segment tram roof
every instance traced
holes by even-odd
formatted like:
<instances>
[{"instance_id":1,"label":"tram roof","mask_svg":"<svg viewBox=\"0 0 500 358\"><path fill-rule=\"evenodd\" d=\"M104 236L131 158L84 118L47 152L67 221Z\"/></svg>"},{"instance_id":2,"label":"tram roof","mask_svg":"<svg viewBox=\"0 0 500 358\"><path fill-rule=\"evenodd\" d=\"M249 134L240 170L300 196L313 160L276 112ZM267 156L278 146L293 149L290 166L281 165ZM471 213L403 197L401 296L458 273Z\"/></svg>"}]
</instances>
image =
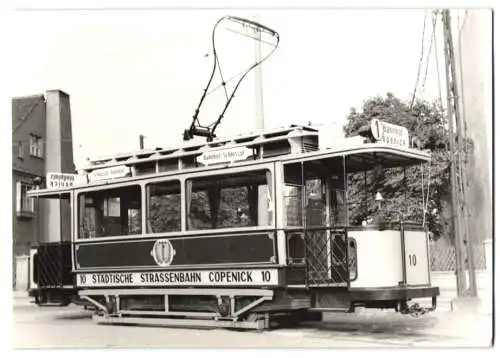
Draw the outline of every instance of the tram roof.
<instances>
[{"instance_id":1,"label":"tram roof","mask_svg":"<svg viewBox=\"0 0 500 358\"><path fill-rule=\"evenodd\" d=\"M61 198L68 198L71 190L81 187L98 186L163 176L173 176L181 174L202 171L215 171L219 169L230 167L235 168L243 168L250 165L273 162L289 163L307 161L326 160L330 158L346 157L348 170L350 172L372 169L375 165L380 164L387 168L401 166L408 166L431 161L431 156L430 152L399 146L389 145L381 142L371 143L364 143L357 138L349 138L337 141L329 148L318 149L318 131L309 127L293 126L288 128L237 137L231 140L221 140L211 143L185 145L182 150L158 150L151 152L140 152L123 156L114 156L95 162L78 176L83 177L83 181L76 180L75 186L70 188L52 189L41 189L28 192L28 197ZM201 155L219 150L230 150L269 145L274 148L285 143L289 144L289 151L285 153L278 150L276 154L266 156L262 149L260 155L251 159L247 158L241 161L213 163L209 165L193 165ZM91 180L89 176L96 170L102 169L114 171L121 167L129 170L128 175L116 176L103 180ZM172 160L176 163L168 169L160 169L159 163L164 160ZM139 165L152 165L153 171L145 172L137 172ZM195 162L185 167L183 162L186 157ZM146 158L140 156L144 154Z\"/></svg>"},{"instance_id":2,"label":"tram roof","mask_svg":"<svg viewBox=\"0 0 500 358\"><path fill-rule=\"evenodd\" d=\"M69 199L70 197L71 190L70 190L66 188L64 189L43 189L31 190L27 192L27 197L31 198L36 197L38 197L48 199Z\"/></svg>"},{"instance_id":3,"label":"tram roof","mask_svg":"<svg viewBox=\"0 0 500 358\"><path fill-rule=\"evenodd\" d=\"M144 150L128 153L122 153L98 158L90 161L79 170L88 173L100 169L109 168L122 165L131 166L147 165L149 163L164 161L178 161L179 168L184 168L183 162L192 160L204 154L221 150L231 150L241 148L247 148L259 151L259 156L252 161L262 161L271 157L276 161L282 161L303 156L312 156L324 154L331 155L351 155L360 151L378 151L390 152L418 160L429 161L431 156L419 150L383 144L379 142L375 143L360 143L352 140L357 137L340 139L328 149L320 149L320 138L318 130L305 126L291 125L293 126L236 136L229 139L219 139L212 142L188 142L179 146L170 148L157 148L153 150ZM289 152L266 153L266 148L275 148L288 145Z\"/></svg>"},{"instance_id":4,"label":"tram roof","mask_svg":"<svg viewBox=\"0 0 500 358\"><path fill-rule=\"evenodd\" d=\"M324 159L330 157L340 157L347 156L352 167L353 164L367 169L383 161L384 167L407 166L431 161L431 156L430 152L409 148L392 146L380 143L370 143L366 144L340 146L323 150L295 155L290 155L278 159L281 161L286 162L317 160Z\"/></svg>"},{"instance_id":5,"label":"tram roof","mask_svg":"<svg viewBox=\"0 0 500 358\"><path fill-rule=\"evenodd\" d=\"M102 156L88 161L87 165L80 169L86 171L124 164L147 163L155 160L174 159L185 157L193 157L209 151L246 147L251 148L255 148L259 146L286 140L303 138L308 137L318 138L318 130L311 127L299 125L292 125L288 127L282 127L270 130L252 132L235 136L231 138L224 138L216 139L211 142L203 142L195 140L189 141L173 147L166 148L144 149L139 151Z\"/></svg>"}]
</instances>

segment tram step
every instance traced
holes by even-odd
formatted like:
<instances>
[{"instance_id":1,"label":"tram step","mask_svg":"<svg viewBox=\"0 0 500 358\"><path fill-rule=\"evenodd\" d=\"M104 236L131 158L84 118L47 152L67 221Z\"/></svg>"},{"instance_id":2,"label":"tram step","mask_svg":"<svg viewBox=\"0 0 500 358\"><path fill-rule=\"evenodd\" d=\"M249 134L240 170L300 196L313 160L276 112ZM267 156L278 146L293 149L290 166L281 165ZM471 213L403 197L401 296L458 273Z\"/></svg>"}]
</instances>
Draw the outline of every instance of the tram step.
<instances>
[{"instance_id":1,"label":"tram step","mask_svg":"<svg viewBox=\"0 0 500 358\"><path fill-rule=\"evenodd\" d=\"M93 320L100 324L136 325L151 326L178 327L203 327L224 328L247 329L261 330L264 329L269 328L269 324L267 320L247 321L218 320L200 319L194 319L156 318L134 317L116 317L107 315L103 316L98 315L94 315Z\"/></svg>"}]
</instances>

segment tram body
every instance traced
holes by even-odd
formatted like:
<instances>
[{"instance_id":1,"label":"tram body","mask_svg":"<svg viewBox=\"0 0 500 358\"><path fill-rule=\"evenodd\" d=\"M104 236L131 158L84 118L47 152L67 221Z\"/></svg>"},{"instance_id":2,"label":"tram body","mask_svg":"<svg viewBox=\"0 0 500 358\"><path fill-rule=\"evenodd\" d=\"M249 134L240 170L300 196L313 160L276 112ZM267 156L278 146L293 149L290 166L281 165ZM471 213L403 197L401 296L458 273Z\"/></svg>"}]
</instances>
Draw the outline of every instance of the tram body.
<instances>
[{"instance_id":1,"label":"tram body","mask_svg":"<svg viewBox=\"0 0 500 358\"><path fill-rule=\"evenodd\" d=\"M432 298L431 310L435 308L439 288L431 286L427 230L423 225L400 220L389 222L378 220L353 223L349 218L363 203L350 203L351 186L348 179L366 170L421 165L430 162L430 155L422 151L380 142L365 143L341 142L328 149L318 147L318 132L309 127L293 127L200 144L188 144L182 147L118 155L91 162L81 173L84 183L62 190L41 189L30 192L30 196L40 198L58 198L69 201L71 208L71 270L74 299L94 307L96 321L101 323L266 328L278 317L292 317L300 321L313 313L330 311L353 312L358 307L395 309L404 313L412 312L411 299ZM49 264L39 261L37 271L42 271ZM372 200L374 192L361 198Z\"/></svg>"}]
</instances>

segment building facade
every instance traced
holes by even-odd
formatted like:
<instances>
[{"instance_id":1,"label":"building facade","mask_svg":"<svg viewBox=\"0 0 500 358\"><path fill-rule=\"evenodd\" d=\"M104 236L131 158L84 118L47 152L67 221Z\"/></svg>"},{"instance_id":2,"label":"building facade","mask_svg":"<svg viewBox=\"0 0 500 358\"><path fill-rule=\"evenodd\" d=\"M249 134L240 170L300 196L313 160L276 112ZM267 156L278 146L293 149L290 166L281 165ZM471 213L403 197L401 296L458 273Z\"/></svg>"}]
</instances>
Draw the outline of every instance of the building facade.
<instances>
[{"instance_id":1,"label":"building facade","mask_svg":"<svg viewBox=\"0 0 500 358\"><path fill-rule=\"evenodd\" d=\"M39 178L44 182L47 172L57 172L74 173L70 104L69 95L59 90L50 90L43 94L31 96L12 98L12 196L13 258L14 287L21 290L27 289L28 281L29 256L30 248L41 242L52 242L62 240L69 240L69 225L61 225L61 222L70 222L64 217L69 217L69 203L59 203L59 201L39 202L27 198L26 192L34 187L35 178Z\"/></svg>"}]
</instances>

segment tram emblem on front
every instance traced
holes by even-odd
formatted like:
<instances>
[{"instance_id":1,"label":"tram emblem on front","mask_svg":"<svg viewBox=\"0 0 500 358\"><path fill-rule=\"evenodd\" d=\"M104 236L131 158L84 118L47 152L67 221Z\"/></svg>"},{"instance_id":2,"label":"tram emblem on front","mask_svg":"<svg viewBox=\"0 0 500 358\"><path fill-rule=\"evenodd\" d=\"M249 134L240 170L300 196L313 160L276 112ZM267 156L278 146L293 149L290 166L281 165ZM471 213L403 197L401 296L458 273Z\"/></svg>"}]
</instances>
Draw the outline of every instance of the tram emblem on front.
<instances>
[{"instance_id":1,"label":"tram emblem on front","mask_svg":"<svg viewBox=\"0 0 500 358\"><path fill-rule=\"evenodd\" d=\"M152 249L151 254L157 264L162 267L169 266L172 262L176 253L172 245L168 239L158 239L155 243Z\"/></svg>"}]
</instances>

